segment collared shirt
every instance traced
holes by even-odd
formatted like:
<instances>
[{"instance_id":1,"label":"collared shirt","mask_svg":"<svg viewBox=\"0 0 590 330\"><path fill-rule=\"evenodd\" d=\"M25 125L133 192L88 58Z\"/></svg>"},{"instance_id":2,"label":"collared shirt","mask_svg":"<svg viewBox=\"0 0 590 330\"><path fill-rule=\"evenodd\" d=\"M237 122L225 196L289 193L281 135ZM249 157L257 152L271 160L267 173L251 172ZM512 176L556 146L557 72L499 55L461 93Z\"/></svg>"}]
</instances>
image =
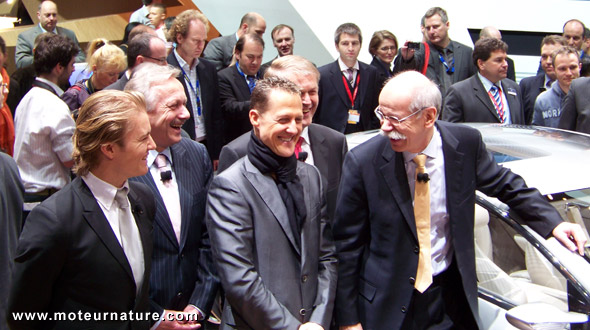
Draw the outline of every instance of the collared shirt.
<instances>
[{"instance_id":1,"label":"collared shirt","mask_svg":"<svg viewBox=\"0 0 590 330\"><path fill-rule=\"evenodd\" d=\"M46 79L40 77L36 77L35 79L44 83L52 87L56 94L61 97L64 92L58 85Z\"/></svg>"},{"instance_id":2,"label":"collared shirt","mask_svg":"<svg viewBox=\"0 0 590 330\"><path fill-rule=\"evenodd\" d=\"M425 165L426 173L429 174L431 223L430 227L431 247L431 255L433 275L439 274L448 268L452 260L453 253L451 241L450 222L446 207L446 181L444 171L444 156L442 146L442 139L439 132L435 126L433 136L429 144L421 153L428 156ZM413 200L415 187L415 177L416 165L413 160L417 153L412 153L404 152L403 156L411 194Z\"/></svg>"},{"instance_id":3,"label":"collared shirt","mask_svg":"<svg viewBox=\"0 0 590 330\"><path fill-rule=\"evenodd\" d=\"M119 243L122 244L119 225L119 212L122 210L115 201L115 196L119 188L112 185L95 176L91 171L86 175L81 177L89 188L104 214ZM129 188L128 180L127 182L126 180L123 186Z\"/></svg>"},{"instance_id":4,"label":"collared shirt","mask_svg":"<svg viewBox=\"0 0 590 330\"><path fill-rule=\"evenodd\" d=\"M40 23L38 24L40 28L42 31L42 33L50 32L56 34L57 34L57 27L55 27L53 31L48 31L44 29Z\"/></svg>"},{"instance_id":5,"label":"collared shirt","mask_svg":"<svg viewBox=\"0 0 590 330\"><path fill-rule=\"evenodd\" d=\"M305 161L305 163L312 165L314 165L313 156L313 154L311 148L311 144L309 136L309 132L308 128L310 127L305 127L302 131L301 136L304 140L301 146L303 152L307 152L308 155Z\"/></svg>"},{"instance_id":6,"label":"collared shirt","mask_svg":"<svg viewBox=\"0 0 590 330\"><path fill-rule=\"evenodd\" d=\"M349 68L341 59L339 56L338 60L339 68L346 78L348 76L347 71ZM353 66L352 68L354 69L352 83L350 83L354 86L356 82L357 75L359 70L359 64L358 59Z\"/></svg>"},{"instance_id":7,"label":"collared shirt","mask_svg":"<svg viewBox=\"0 0 590 330\"><path fill-rule=\"evenodd\" d=\"M195 136L198 136L197 141L200 141L206 139L206 135L204 123L204 113L202 108L203 106L202 101L198 104L197 99L202 100L200 85L198 86L197 66L199 62L198 58L194 58L194 63L190 66L178 53L175 48L173 51L181 69L182 69L186 87L189 91L188 95L187 95L192 106L192 114L195 124ZM205 135L197 134L197 125L200 124L200 127ZM201 106L201 116L198 115L198 106ZM191 82L187 81L187 77Z\"/></svg>"},{"instance_id":8,"label":"collared shirt","mask_svg":"<svg viewBox=\"0 0 590 330\"><path fill-rule=\"evenodd\" d=\"M40 87L33 87L23 98L16 109L15 120L15 139L14 158L18 166L26 193L37 193L49 188L62 189L70 180L70 170L63 165L64 162L70 161L73 148L72 139L75 127L75 123L71 116L69 108L60 98L50 91ZM58 93L64 92L54 84L42 78L37 78L38 80L48 84Z\"/></svg>"},{"instance_id":9,"label":"collared shirt","mask_svg":"<svg viewBox=\"0 0 590 330\"><path fill-rule=\"evenodd\" d=\"M502 93L501 94L504 113L504 124L511 124L510 108L506 98L506 92L500 81L495 85L500 88ZM479 73L478 72L478 76L483 85L486 92L487 93L489 93L491 88L494 83L493 83L488 79L483 76ZM493 105L495 101L490 100L491 101Z\"/></svg>"},{"instance_id":10,"label":"collared shirt","mask_svg":"<svg viewBox=\"0 0 590 330\"><path fill-rule=\"evenodd\" d=\"M547 90L554 84L552 83L556 80L552 80L547 76L549 75L545 74L545 78L543 86L544 89Z\"/></svg>"}]
</instances>

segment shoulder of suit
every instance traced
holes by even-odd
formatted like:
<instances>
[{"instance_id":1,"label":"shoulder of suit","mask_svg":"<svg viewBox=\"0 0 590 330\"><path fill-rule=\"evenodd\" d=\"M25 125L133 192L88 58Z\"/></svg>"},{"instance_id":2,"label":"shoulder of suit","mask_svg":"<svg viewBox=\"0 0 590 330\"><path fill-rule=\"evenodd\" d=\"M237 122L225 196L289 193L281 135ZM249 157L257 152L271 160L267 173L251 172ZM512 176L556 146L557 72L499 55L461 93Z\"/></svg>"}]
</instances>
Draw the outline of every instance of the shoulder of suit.
<instances>
[{"instance_id":1,"label":"shoulder of suit","mask_svg":"<svg viewBox=\"0 0 590 330\"><path fill-rule=\"evenodd\" d=\"M326 73L331 71L335 68L338 69L338 64L337 59L336 61L328 63L322 66L318 67L318 71L320 71L320 73Z\"/></svg>"},{"instance_id":2,"label":"shoulder of suit","mask_svg":"<svg viewBox=\"0 0 590 330\"><path fill-rule=\"evenodd\" d=\"M582 77L575 79L572 81L570 89L575 88L586 88L590 87L590 77Z\"/></svg>"},{"instance_id":3,"label":"shoulder of suit","mask_svg":"<svg viewBox=\"0 0 590 330\"><path fill-rule=\"evenodd\" d=\"M206 147L202 144L195 141L189 138L184 137L178 142L176 147L185 149L185 151L190 152L194 152L202 154L207 154L207 152Z\"/></svg>"},{"instance_id":4,"label":"shoulder of suit","mask_svg":"<svg viewBox=\"0 0 590 330\"><path fill-rule=\"evenodd\" d=\"M234 71L237 72L237 70L234 65L231 66L223 69L218 72L218 77L220 78L224 78L231 79L234 73Z\"/></svg>"},{"instance_id":5,"label":"shoulder of suit","mask_svg":"<svg viewBox=\"0 0 590 330\"><path fill-rule=\"evenodd\" d=\"M313 130L313 132L317 132L331 139L345 140L346 139L345 135L329 127L322 125L314 123L312 123L309 127L310 134Z\"/></svg>"},{"instance_id":6,"label":"shoulder of suit","mask_svg":"<svg viewBox=\"0 0 590 330\"><path fill-rule=\"evenodd\" d=\"M482 135L477 129L464 124L447 122L441 120L437 120L436 124L441 136L444 142L445 134L451 134L456 137L459 142L463 142L468 141L468 142L475 141L474 138Z\"/></svg>"},{"instance_id":7,"label":"shoulder of suit","mask_svg":"<svg viewBox=\"0 0 590 330\"><path fill-rule=\"evenodd\" d=\"M471 47L456 41L452 40L451 39L451 43L453 43L453 47L457 47L457 49L463 48L463 47L467 50L471 52L472 52L472 48Z\"/></svg>"}]
</instances>

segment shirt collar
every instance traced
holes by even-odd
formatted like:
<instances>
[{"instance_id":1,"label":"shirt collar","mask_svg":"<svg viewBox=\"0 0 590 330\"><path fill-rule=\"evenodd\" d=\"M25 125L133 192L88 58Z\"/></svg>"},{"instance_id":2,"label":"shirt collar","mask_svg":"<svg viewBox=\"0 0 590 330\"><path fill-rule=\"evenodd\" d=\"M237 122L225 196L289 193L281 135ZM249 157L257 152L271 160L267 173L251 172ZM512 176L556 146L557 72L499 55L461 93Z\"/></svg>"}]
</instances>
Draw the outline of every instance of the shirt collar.
<instances>
[{"instance_id":1,"label":"shirt collar","mask_svg":"<svg viewBox=\"0 0 590 330\"><path fill-rule=\"evenodd\" d=\"M478 76L484 87L486 91L490 91L491 87L495 84L490 81L490 80L483 76L478 72ZM501 87L501 83L499 80L495 85L500 88L503 88Z\"/></svg>"},{"instance_id":2,"label":"shirt collar","mask_svg":"<svg viewBox=\"0 0 590 330\"><path fill-rule=\"evenodd\" d=\"M349 67L344 64L344 63L339 56L338 61L338 63L341 71L345 71L349 69ZM357 72L359 69L359 64L358 59L353 66L352 68L356 70Z\"/></svg>"},{"instance_id":3,"label":"shirt collar","mask_svg":"<svg viewBox=\"0 0 590 330\"><path fill-rule=\"evenodd\" d=\"M189 64L180 56L175 48L173 52L181 68L186 71L191 71L195 69L199 62L199 59L197 58L195 59L194 64L192 67L189 67Z\"/></svg>"},{"instance_id":4,"label":"shirt collar","mask_svg":"<svg viewBox=\"0 0 590 330\"><path fill-rule=\"evenodd\" d=\"M551 86L553 86L553 82L555 82L555 80L552 81L548 76L547 74L543 75L545 76L544 82L542 87L548 89L547 86L547 85L551 80L552 82Z\"/></svg>"},{"instance_id":5,"label":"shirt collar","mask_svg":"<svg viewBox=\"0 0 590 330\"><path fill-rule=\"evenodd\" d=\"M304 141L306 144L311 146L310 142L309 135L308 127L304 127L300 136L304 139Z\"/></svg>"},{"instance_id":6,"label":"shirt collar","mask_svg":"<svg viewBox=\"0 0 590 330\"><path fill-rule=\"evenodd\" d=\"M110 210L113 205L115 200L115 196L119 188L112 185L95 176L92 172L87 172L89 173L81 177L82 178L91 191L98 203L102 205L105 209ZM123 186L129 189L129 184L127 179Z\"/></svg>"},{"instance_id":7,"label":"shirt collar","mask_svg":"<svg viewBox=\"0 0 590 330\"><path fill-rule=\"evenodd\" d=\"M34 78L46 84L47 84L54 89L54 90L58 96L61 96L64 92L59 86L52 82L46 79L39 77Z\"/></svg>"},{"instance_id":8,"label":"shirt collar","mask_svg":"<svg viewBox=\"0 0 590 330\"><path fill-rule=\"evenodd\" d=\"M438 152L442 150L442 139L438 130L436 126L434 128L433 135L429 143L426 148L422 151L418 153L403 152L403 155L405 163L411 162L415 157L416 155L420 154L424 154L431 158L435 159L443 155Z\"/></svg>"},{"instance_id":9,"label":"shirt collar","mask_svg":"<svg viewBox=\"0 0 590 330\"><path fill-rule=\"evenodd\" d=\"M53 31L48 31L43 28L39 22L39 25L38 23L39 27L42 31L42 33L51 32L55 34L57 34L57 27L55 27Z\"/></svg>"},{"instance_id":10,"label":"shirt collar","mask_svg":"<svg viewBox=\"0 0 590 330\"><path fill-rule=\"evenodd\" d=\"M164 151L159 152L155 150L149 150L148 156L147 159L147 163L148 167L150 167L154 164L156 157L160 154L164 154L167 158L171 165L173 164L170 148L169 147L163 150Z\"/></svg>"}]
</instances>

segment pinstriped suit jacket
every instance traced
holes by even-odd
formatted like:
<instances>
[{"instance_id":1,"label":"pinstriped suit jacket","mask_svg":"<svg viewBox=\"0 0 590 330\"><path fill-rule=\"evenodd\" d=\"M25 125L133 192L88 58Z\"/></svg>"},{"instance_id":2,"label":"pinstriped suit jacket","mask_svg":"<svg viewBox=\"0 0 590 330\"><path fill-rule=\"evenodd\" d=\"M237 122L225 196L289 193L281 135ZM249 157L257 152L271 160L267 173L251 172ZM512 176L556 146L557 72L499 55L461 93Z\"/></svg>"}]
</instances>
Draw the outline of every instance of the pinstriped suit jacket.
<instances>
[{"instance_id":1,"label":"pinstriped suit jacket","mask_svg":"<svg viewBox=\"0 0 590 330\"><path fill-rule=\"evenodd\" d=\"M183 137L180 142L170 147L172 158L172 165L178 185L182 217L180 245L177 240L162 198L150 173L131 179L147 184L154 194L156 203L156 215L154 221L153 240L154 248L152 262L152 271L150 279L150 295L152 311L161 313L163 309L182 310L189 304L195 305L205 314L209 313L219 285L217 274L212 261L209 238L205 223L205 208L208 188L213 176L212 166L205 147L199 143Z\"/></svg>"}]
</instances>

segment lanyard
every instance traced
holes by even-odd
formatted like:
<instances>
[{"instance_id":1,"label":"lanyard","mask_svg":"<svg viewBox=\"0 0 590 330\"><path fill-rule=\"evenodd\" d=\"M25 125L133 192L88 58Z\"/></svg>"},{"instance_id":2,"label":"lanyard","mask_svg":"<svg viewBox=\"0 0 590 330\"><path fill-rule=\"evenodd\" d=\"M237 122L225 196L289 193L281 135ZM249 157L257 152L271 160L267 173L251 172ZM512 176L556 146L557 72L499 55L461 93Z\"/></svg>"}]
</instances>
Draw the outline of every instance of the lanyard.
<instances>
[{"instance_id":1,"label":"lanyard","mask_svg":"<svg viewBox=\"0 0 590 330\"><path fill-rule=\"evenodd\" d=\"M183 74L184 79L189 83L190 89L194 94L196 99L197 111L197 115L200 117L202 114L201 108L200 93L200 82L198 78L198 76L196 80L196 88L194 88L190 79L181 66L180 68Z\"/></svg>"},{"instance_id":2,"label":"lanyard","mask_svg":"<svg viewBox=\"0 0 590 330\"><path fill-rule=\"evenodd\" d=\"M354 109L354 105L356 98L360 81L360 72L357 72L356 82L354 90L352 94L350 90L348 81L346 79L343 74L342 77L343 83L346 90L349 98L351 102L351 108Z\"/></svg>"},{"instance_id":3,"label":"lanyard","mask_svg":"<svg viewBox=\"0 0 590 330\"><path fill-rule=\"evenodd\" d=\"M446 69L446 72L449 73L454 73L455 70L454 65L455 61L454 56L450 67L449 66L445 60L442 54L440 52L439 54L439 58L442 63Z\"/></svg>"}]
</instances>

